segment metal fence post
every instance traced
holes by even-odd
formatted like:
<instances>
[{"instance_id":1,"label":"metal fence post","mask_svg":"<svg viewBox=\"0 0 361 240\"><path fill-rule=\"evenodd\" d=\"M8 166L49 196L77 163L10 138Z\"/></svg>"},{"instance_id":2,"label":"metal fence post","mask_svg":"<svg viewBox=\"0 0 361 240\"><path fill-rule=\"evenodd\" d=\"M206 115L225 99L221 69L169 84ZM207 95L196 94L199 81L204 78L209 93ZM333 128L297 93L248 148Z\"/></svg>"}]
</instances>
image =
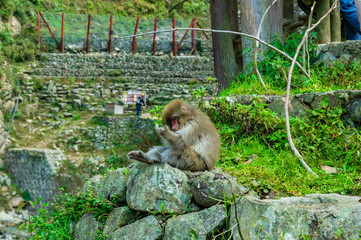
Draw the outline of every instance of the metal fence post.
<instances>
[{"instance_id":1,"label":"metal fence post","mask_svg":"<svg viewBox=\"0 0 361 240\"><path fill-rule=\"evenodd\" d=\"M112 31L113 21L113 14L111 14L110 19L110 25L109 34L108 49L109 54L111 54L112 48L112 37L113 29Z\"/></svg>"},{"instance_id":2,"label":"metal fence post","mask_svg":"<svg viewBox=\"0 0 361 240\"><path fill-rule=\"evenodd\" d=\"M135 35L133 38L132 46L132 50L134 54L136 53L136 49L137 45L136 41L136 37ZM139 18L138 16L135 29L134 34L134 35L138 34L137 33L139 22Z\"/></svg>"},{"instance_id":3,"label":"metal fence post","mask_svg":"<svg viewBox=\"0 0 361 240\"><path fill-rule=\"evenodd\" d=\"M48 29L52 36L52 37L54 40L57 46L58 50L62 49L61 48L60 44L59 43L55 37L48 24L44 17L42 15L40 11L39 10L39 14L40 16L43 20Z\"/></svg>"},{"instance_id":4,"label":"metal fence post","mask_svg":"<svg viewBox=\"0 0 361 240\"><path fill-rule=\"evenodd\" d=\"M153 49L152 47L153 55L157 54L156 53L156 33L155 33L154 33L153 38ZM158 19L159 18L155 17L154 30L154 32L156 32L157 30L157 23Z\"/></svg>"},{"instance_id":5,"label":"metal fence post","mask_svg":"<svg viewBox=\"0 0 361 240\"><path fill-rule=\"evenodd\" d=\"M196 30L192 30L192 55L196 55L197 53L196 38ZM192 28L196 28L197 26L197 18L194 18Z\"/></svg>"},{"instance_id":6,"label":"metal fence post","mask_svg":"<svg viewBox=\"0 0 361 240\"><path fill-rule=\"evenodd\" d=\"M40 11L37 12L38 24L38 48L40 52L41 42L41 26L40 22L41 24L40 19Z\"/></svg>"},{"instance_id":7,"label":"metal fence post","mask_svg":"<svg viewBox=\"0 0 361 240\"><path fill-rule=\"evenodd\" d=\"M90 28L91 18L91 14L89 14L88 17L88 23L87 36L86 45L86 49L87 53L90 53Z\"/></svg>"},{"instance_id":8,"label":"metal fence post","mask_svg":"<svg viewBox=\"0 0 361 240\"><path fill-rule=\"evenodd\" d=\"M176 32L174 29L173 34L173 55L175 58L177 54L176 47ZM173 21L173 29L177 28L176 27L176 20L174 16Z\"/></svg>"},{"instance_id":9,"label":"metal fence post","mask_svg":"<svg viewBox=\"0 0 361 240\"><path fill-rule=\"evenodd\" d=\"M60 52L63 53L64 53L64 44L65 46L64 39L64 27L65 15L66 14L62 13L62 22L61 37L61 47Z\"/></svg>"}]
</instances>

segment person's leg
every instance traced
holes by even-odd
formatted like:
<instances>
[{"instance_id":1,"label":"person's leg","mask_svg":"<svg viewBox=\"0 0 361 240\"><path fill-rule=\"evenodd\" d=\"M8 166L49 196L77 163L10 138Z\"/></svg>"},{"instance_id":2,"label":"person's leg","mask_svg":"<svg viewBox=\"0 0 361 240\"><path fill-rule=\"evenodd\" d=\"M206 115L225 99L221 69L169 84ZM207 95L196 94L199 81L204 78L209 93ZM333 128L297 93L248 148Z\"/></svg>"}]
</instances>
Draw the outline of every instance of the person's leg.
<instances>
[{"instance_id":1,"label":"person's leg","mask_svg":"<svg viewBox=\"0 0 361 240\"><path fill-rule=\"evenodd\" d=\"M137 104L136 106L137 114L135 115L140 116L140 114L141 106Z\"/></svg>"}]
</instances>

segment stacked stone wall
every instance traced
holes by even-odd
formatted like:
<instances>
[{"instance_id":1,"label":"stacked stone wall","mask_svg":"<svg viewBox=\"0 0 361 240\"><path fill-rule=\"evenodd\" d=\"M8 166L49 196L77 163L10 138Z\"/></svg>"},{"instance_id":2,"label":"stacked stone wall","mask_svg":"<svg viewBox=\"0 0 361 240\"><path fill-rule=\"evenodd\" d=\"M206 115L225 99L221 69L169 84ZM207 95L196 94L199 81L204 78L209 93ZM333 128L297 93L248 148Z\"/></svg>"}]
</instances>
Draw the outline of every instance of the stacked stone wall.
<instances>
[{"instance_id":1,"label":"stacked stone wall","mask_svg":"<svg viewBox=\"0 0 361 240\"><path fill-rule=\"evenodd\" d=\"M42 203L46 202L48 203L52 201L57 190L55 180L54 180L57 170L65 157L60 150L38 149L27 149L16 148L12 149L8 149L6 153L6 167L12 177L13 183L23 192L28 192L32 201L36 201L39 196Z\"/></svg>"},{"instance_id":2,"label":"stacked stone wall","mask_svg":"<svg viewBox=\"0 0 361 240\"><path fill-rule=\"evenodd\" d=\"M102 101L107 102L111 101L116 102L122 102L122 92L128 90L139 90L146 91L148 104L159 103L163 103L175 98L190 98L190 94L192 90L202 85L207 84L207 78L214 77L214 73L213 58L202 56L182 56L175 58L167 56L156 56L136 54L115 54L113 55L97 53L98 54L43 54L39 56L39 60L31 72L33 76L39 79L46 80L40 90L33 81L29 80L24 82L23 90L29 98L39 97L39 99L52 104L57 104L61 108L67 104L79 105L79 107L84 107L89 108L92 101L97 102ZM212 89L213 85L208 87Z\"/></svg>"}]
</instances>

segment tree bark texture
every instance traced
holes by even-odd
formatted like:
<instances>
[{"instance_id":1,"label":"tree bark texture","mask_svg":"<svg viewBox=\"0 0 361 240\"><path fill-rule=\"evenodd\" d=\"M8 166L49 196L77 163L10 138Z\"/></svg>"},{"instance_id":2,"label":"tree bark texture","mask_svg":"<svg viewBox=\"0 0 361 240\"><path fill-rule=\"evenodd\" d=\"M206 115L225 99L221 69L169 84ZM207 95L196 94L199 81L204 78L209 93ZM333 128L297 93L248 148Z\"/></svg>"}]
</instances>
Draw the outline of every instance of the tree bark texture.
<instances>
[{"instance_id":1,"label":"tree bark texture","mask_svg":"<svg viewBox=\"0 0 361 240\"><path fill-rule=\"evenodd\" d=\"M237 64L235 57L234 44L234 40L236 39L236 35L231 34L217 33L212 33L213 49L215 72L219 85L220 89L227 88L234 79L239 72L239 67ZM212 29L220 30L224 30L239 31L238 19L237 6L237 0L210 0L211 18L211 25Z\"/></svg>"},{"instance_id":2,"label":"tree bark texture","mask_svg":"<svg viewBox=\"0 0 361 240\"><path fill-rule=\"evenodd\" d=\"M268 6L274 1L272 0L240 0L241 26L241 32L247 33L252 35L256 35L258 30L261 19ZM283 34L283 0L278 0L276 4L271 8L269 12L266 16L261 30L260 39L269 42L273 40L275 36L281 41ZM242 39L243 50L252 49L243 55L243 69L245 70L253 58L255 42L249 39L243 38ZM261 53L265 48L263 45L261 48Z\"/></svg>"},{"instance_id":3,"label":"tree bark texture","mask_svg":"<svg viewBox=\"0 0 361 240\"><path fill-rule=\"evenodd\" d=\"M338 1L337 6L337 8L331 12L330 17L331 38L331 41L334 42L341 42L341 25L340 6L340 1L338 0L330 0L330 5L331 7L334 1Z\"/></svg>"},{"instance_id":4,"label":"tree bark texture","mask_svg":"<svg viewBox=\"0 0 361 240\"><path fill-rule=\"evenodd\" d=\"M283 3L283 18L288 20L289 19L293 19L294 17L294 1L292 0L284 0Z\"/></svg>"},{"instance_id":5,"label":"tree bark texture","mask_svg":"<svg viewBox=\"0 0 361 240\"><path fill-rule=\"evenodd\" d=\"M316 29L318 39L318 43L322 44L325 43L329 43L331 40L331 31L330 16L327 16L319 25ZM315 12L317 20L318 20L327 13L330 8L330 0L318 0L315 6Z\"/></svg>"}]
</instances>

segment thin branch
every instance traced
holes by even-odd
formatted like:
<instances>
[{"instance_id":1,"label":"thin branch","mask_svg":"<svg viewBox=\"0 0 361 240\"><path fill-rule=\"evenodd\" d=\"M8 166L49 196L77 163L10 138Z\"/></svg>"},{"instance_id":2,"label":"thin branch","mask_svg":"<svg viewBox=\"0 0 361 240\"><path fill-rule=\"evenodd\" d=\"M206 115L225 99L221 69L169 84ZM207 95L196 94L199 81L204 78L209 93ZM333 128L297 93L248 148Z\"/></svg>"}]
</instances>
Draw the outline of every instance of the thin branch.
<instances>
[{"instance_id":1,"label":"thin branch","mask_svg":"<svg viewBox=\"0 0 361 240\"><path fill-rule=\"evenodd\" d=\"M140 33L136 35L132 35L122 36L118 38L120 39L125 38L129 38L142 36L149 35L156 33L161 33L177 31L182 30L191 30L208 32L223 33L233 34L248 37L255 40L268 47L281 54L291 61L294 59L291 57L286 53L282 51L270 44L252 35L244 33L234 31L224 30L205 29L201 28L174 28L172 29L161 30L142 33ZM295 63L297 66L309 80L311 78L305 69L296 61Z\"/></svg>"},{"instance_id":2,"label":"thin branch","mask_svg":"<svg viewBox=\"0 0 361 240\"><path fill-rule=\"evenodd\" d=\"M308 36L305 43L306 48L307 58L307 66L308 74L310 74L310 55L308 49ZM310 15L308 21L308 28L310 28L312 23L312 18L314 10L314 7L316 3L316 2L315 0L311 9Z\"/></svg>"},{"instance_id":3,"label":"thin branch","mask_svg":"<svg viewBox=\"0 0 361 240\"><path fill-rule=\"evenodd\" d=\"M320 22L330 14L337 6L337 1L335 1L329 11L321 18L320 18L316 24L306 30L305 34L302 39L302 40L297 49L290 68L288 75L287 91L285 105L285 111L286 125L287 137L291 148L293 152L299 159L303 167L304 166L307 170L307 171L314 175L318 177L318 175L312 171L312 170L307 164L295 146L293 142L290 130L290 126L288 109L290 94L290 89L292 77L292 72L298 55L302 46L304 45L309 34L316 26L320 24ZM312 9L314 8L315 4L315 2L312 7Z\"/></svg>"},{"instance_id":4,"label":"thin branch","mask_svg":"<svg viewBox=\"0 0 361 240\"><path fill-rule=\"evenodd\" d=\"M180 2L171 7L171 9L169 10L169 14L170 13L175 9L187 1L189 0L184 0Z\"/></svg>"},{"instance_id":5,"label":"thin branch","mask_svg":"<svg viewBox=\"0 0 361 240\"><path fill-rule=\"evenodd\" d=\"M257 63L257 59L259 47L259 43L260 42L256 41L255 51L254 58L254 65L255 71L261 83L266 90L266 86L258 69ZM262 17L260 22L256 37L260 38L260 35L262 27L265 17L271 8L277 1L278 0L274 0L271 5L267 8Z\"/></svg>"}]
</instances>

